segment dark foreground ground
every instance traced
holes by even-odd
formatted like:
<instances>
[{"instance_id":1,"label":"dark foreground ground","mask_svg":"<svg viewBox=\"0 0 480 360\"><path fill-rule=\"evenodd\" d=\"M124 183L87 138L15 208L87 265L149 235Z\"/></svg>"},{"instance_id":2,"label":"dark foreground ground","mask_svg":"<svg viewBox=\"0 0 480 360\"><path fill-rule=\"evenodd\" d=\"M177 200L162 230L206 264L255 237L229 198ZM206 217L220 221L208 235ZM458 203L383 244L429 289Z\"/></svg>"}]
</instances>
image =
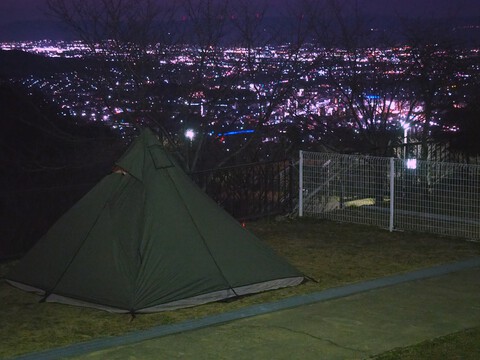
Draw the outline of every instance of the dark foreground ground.
<instances>
[{"instance_id":1,"label":"dark foreground ground","mask_svg":"<svg viewBox=\"0 0 480 360\"><path fill-rule=\"evenodd\" d=\"M480 244L462 240L415 233L392 233L371 227L320 221L265 221L248 224L248 228L268 243L279 253L287 258L301 270L316 280L297 287L250 296L230 303L215 303L184 310L139 316L133 322L128 315L113 315L100 311L55 304L39 304L36 296L19 291L4 282L0 282L0 315L2 319L0 357L4 358L93 340L186 321L248 308L252 306L273 302L299 295L315 293L326 289L407 272L475 257L480 255ZM480 324L460 324L456 327L452 327L438 333L428 334L423 338L398 344L392 347L401 347L436 338L472 327L476 329ZM394 293L387 296L388 301L381 300L384 310L401 318L407 318L398 311L403 308L390 302L399 296ZM421 304L411 305L417 309L429 309L432 300L419 298L415 289L409 289L413 300L421 300ZM436 324L433 320L437 319L442 322L441 316L431 313L427 317L411 325L410 329L419 328L420 324ZM341 322L351 318L354 324L363 322L345 313ZM246 346L251 341L234 336L235 340ZM318 319L325 315L325 310L321 310L317 318L310 314L303 317ZM2 264L2 276L12 263ZM374 299L364 298L365 304L374 304ZM440 288L452 289L450 285L443 285L440 279ZM480 317L471 312L470 320L474 320ZM444 308L441 313L451 314L451 310ZM398 334L389 327L387 333ZM353 301L348 296L341 301ZM351 347L356 351L364 351L357 347ZM387 348L375 350L377 354ZM468 337L471 332L461 332ZM252 325L252 336L256 326ZM365 351L362 356L372 354ZM331 338L313 335L323 339ZM234 322L224 326L234 326ZM201 345L202 339L195 343ZM460 283L457 279L453 284Z\"/></svg>"}]
</instances>

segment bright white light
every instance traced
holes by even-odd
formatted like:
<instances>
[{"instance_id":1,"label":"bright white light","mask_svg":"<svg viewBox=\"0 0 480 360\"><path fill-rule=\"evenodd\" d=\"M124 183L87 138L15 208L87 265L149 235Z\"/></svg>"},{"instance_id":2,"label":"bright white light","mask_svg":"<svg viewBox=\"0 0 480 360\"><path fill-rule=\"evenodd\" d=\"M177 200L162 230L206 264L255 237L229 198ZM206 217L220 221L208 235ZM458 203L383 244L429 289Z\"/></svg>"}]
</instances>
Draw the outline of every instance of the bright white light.
<instances>
[{"instance_id":1,"label":"bright white light","mask_svg":"<svg viewBox=\"0 0 480 360\"><path fill-rule=\"evenodd\" d=\"M190 129L187 129L185 132L185 137L189 139L191 142L195 138L195 134L194 130Z\"/></svg>"},{"instance_id":2,"label":"bright white light","mask_svg":"<svg viewBox=\"0 0 480 360\"><path fill-rule=\"evenodd\" d=\"M407 169L416 169L417 167L417 159L407 159L406 161L406 165Z\"/></svg>"}]
</instances>

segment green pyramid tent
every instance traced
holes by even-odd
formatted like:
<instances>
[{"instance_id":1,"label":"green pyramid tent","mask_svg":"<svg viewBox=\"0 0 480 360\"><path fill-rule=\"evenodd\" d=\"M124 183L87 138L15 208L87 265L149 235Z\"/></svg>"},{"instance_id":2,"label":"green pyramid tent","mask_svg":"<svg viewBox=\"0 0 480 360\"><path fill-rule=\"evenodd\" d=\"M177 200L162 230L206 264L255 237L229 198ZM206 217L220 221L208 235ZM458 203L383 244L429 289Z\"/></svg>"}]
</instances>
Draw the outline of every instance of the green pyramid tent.
<instances>
[{"instance_id":1,"label":"green pyramid tent","mask_svg":"<svg viewBox=\"0 0 480 360\"><path fill-rule=\"evenodd\" d=\"M277 288L296 285L303 281L303 275L244 228L199 189L164 150L151 131L145 129L116 164L121 170L108 175L67 212L58 221L18 264L7 277L8 281L18 287L43 294L45 300L94 307L117 312L152 312L184 307Z\"/></svg>"}]
</instances>

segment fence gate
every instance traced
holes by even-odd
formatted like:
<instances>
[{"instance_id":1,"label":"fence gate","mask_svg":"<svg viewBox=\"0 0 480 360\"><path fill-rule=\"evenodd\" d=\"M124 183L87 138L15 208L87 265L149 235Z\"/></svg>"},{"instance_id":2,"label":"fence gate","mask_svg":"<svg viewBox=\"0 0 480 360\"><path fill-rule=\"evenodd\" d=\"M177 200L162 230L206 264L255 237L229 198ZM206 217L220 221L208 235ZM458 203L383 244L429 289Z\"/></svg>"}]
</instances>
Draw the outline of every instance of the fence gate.
<instances>
[{"instance_id":1,"label":"fence gate","mask_svg":"<svg viewBox=\"0 0 480 360\"><path fill-rule=\"evenodd\" d=\"M300 152L299 203L299 215L326 218L333 220L374 225L384 228L421 231L480 240L480 165L473 165L403 159L307 152Z\"/></svg>"}]
</instances>

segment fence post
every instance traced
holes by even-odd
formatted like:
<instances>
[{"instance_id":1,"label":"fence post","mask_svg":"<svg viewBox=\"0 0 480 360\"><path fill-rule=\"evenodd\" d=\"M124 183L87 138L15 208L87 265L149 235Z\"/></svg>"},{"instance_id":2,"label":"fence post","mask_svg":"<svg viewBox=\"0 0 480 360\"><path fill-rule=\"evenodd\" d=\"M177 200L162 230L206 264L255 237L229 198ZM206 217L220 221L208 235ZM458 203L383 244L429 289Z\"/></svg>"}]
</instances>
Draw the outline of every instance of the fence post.
<instances>
[{"instance_id":1,"label":"fence post","mask_svg":"<svg viewBox=\"0 0 480 360\"><path fill-rule=\"evenodd\" d=\"M390 159L390 214L389 227L389 231L392 232L394 228L394 211L395 191L395 170L394 165L395 167L394 159L392 156Z\"/></svg>"},{"instance_id":2,"label":"fence post","mask_svg":"<svg viewBox=\"0 0 480 360\"><path fill-rule=\"evenodd\" d=\"M304 151L300 150L299 155L299 201L298 205L299 209L299 217L303 217L303 152Z\"/></svg>"}]
</instances>

